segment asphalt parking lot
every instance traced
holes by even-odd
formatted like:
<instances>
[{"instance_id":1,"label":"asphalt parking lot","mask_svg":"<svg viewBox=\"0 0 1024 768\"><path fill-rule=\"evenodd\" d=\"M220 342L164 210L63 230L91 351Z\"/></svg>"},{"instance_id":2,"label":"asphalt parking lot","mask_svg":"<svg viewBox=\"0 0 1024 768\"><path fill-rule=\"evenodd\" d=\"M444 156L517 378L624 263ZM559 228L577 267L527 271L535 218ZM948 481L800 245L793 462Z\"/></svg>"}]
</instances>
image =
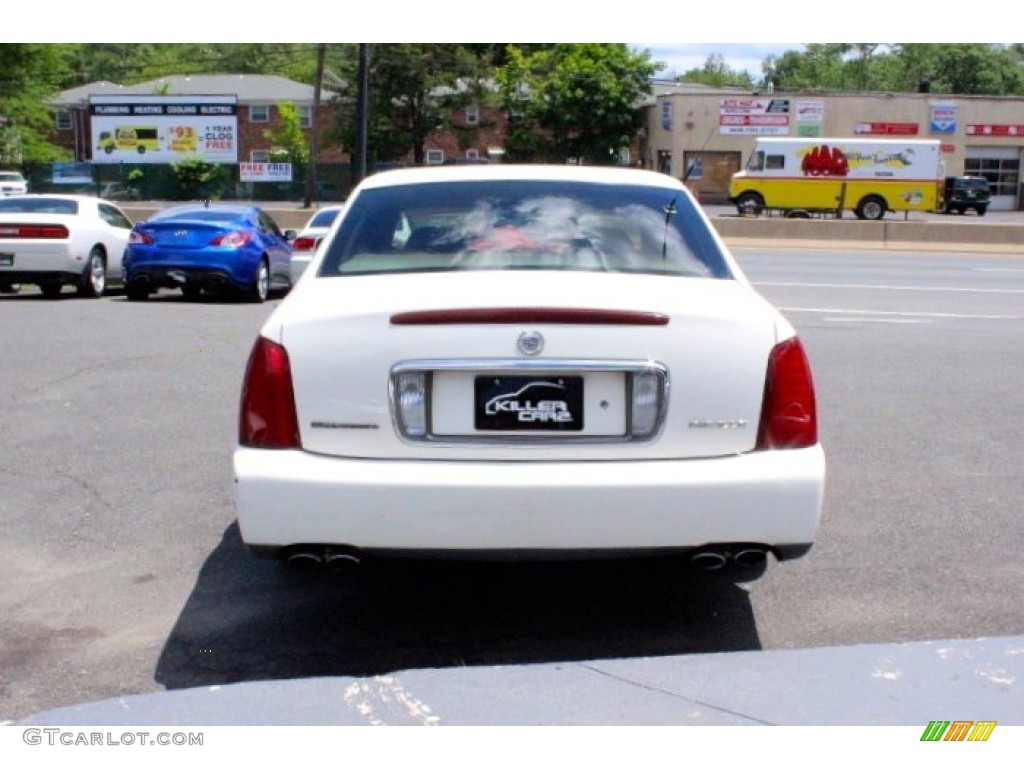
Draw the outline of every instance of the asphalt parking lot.
<instances>
[{"instance_id":1,"label":"asphalt parking lot","mask_svg":"<svg viewBox=\"0 0 1024 768\"><path fill-rule=\"evenodd\" d=\"M752 722L917 724L928 706L974 708L949 717L989 717L984 701L997 702L1000 722L1023 724L1020 589L1024 576L1016 545L1023 537L1018 463L1024 447L1012 414L1024 412L1024 358L1011 353L1024 342L1024 268L1011 256L797 252L762 248L737 251L749 277L792 319L808 346L819 384L830 479L821 539L806 559L770 568L762 579L746 585L685 578L670 562L484 568L437 565L388 568L360 584L295 574L249 556L240 545L234 518L229 457L233 446L239 383L252 339L273 306L186 300L167 291L140 306L116 293L102 299L45 301L32 289L0 299L8 331L0 339L7 375L0 379L0 428L3 432L0 563L0 719L23 720L58 708L159 691L206 692L233 683L270 684L306 680L337 707L338 686L357 686L336 717L359 722L364 703L403 718L388 706L410 691L446 722L560 722L556 712L570 712L574 722L673 723L696 706L706 724L727 710ZM818 706L801 705L798 692L765 700L761 686L718 689L731 663L762 680L784 668L793 680L822 692ZM823 673L848 658L863 685ZM243 705L235 711L272 723L283 711ZM502 694L515 680L528 716ZM622 686L606 691L596 681L618 674ZM608 696L624 706L587 706ZM790 655L814 651L815 665ZM683 682L704 679L703 694Z\"/></svg>"}]
</instances>

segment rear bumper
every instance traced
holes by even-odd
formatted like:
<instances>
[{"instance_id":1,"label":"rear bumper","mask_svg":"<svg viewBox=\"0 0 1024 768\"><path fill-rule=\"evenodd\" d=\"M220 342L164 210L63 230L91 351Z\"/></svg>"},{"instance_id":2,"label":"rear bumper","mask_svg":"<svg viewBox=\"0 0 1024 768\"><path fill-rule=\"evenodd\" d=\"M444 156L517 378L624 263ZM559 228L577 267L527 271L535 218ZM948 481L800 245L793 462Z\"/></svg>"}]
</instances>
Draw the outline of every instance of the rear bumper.
<instances>
[{"instance_id":1,"label":"rear bumper","mask_svg":"<svg viewBox=\"0 0 1024 768\"><path fill-rule=\"evenodd\" d=\"M13 264L0 266L0 280L7 282L38 283L57 280L67 282L76 281L86 267L86 258L78 258L72 254L70 247L64 243L42 246L17 246L0 241L0 253L13 253Z\"/></svg>"},{"instance_id":2,"label":"rear bumper","mask_svg":"<svg viewBox=\"0 0 1024 768\"><path fill-rule=\"evenodd\" d=\"M194 266L181 267L175 266L160 266L135 268L126 271L125 283L137 286L145 286L151 289L164 288L180 288L187 284L210 290L227 289L245 289L249 284L242 281L230 271L216 267Z\"/></svg>"},{"instance_id":3,"label":"rear bumper","mask_svg":"<svg viewBox=\"0 0 1024 768\"><path fill-rule=\"evenodd\" d=\"M391 551L542 552L576 550L594 551L683 549L728 542L755 542L785 553L803 553L814 540L821 516L826 463L820 446L799 450L762 452L712 459L676 461L539 462L397 461L333 458L296 451L271 451L237 448L234 457L237 511L243 542L264 554L294 545L327 545Z\"/></svg>"},{"instance_id":4,"label":"rear bumper","mask_svg":"<svg viewBox=\"0 0 1024 768\"><path fill-rule=\"evenodd\" d=\"M196 249L195 253L166 251L159 248L133 245L129 249L123 267L125 282L135 286L145 285L151 288L179 288L186 283L210 289L230 287L246 290L255 280L261 255L258 250L222 248Z\"/></svg>"}]
</instances>

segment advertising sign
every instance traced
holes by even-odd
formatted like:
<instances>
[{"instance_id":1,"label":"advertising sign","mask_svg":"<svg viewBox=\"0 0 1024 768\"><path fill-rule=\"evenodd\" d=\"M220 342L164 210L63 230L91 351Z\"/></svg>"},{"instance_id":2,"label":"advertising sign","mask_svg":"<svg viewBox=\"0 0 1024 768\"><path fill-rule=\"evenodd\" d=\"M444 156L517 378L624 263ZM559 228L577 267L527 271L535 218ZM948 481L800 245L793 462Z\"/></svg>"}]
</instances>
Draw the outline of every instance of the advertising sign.
<instances>
[{"instance_id":1,"label":"advertising sign","mask_svg":"<svg viewBox=\"0 0 1024 768\"><path fill-rule=\"evenodd\" d=\"M932 134L955 134L957 125L956 118L957 108L955 104L943 103L931 103L930 108L929 129Z\"/></svg>"},{"instance_id":2,"label":"advertising sign","mask_svg":"<svg viewBox=\"0 0 1024 768\"><path fill-rule=\"evenodd\" d=\"M986 124L970 124L966 126L966 135L977 136L1024 136L1024 125Z\"/></svg>"},{"instance_id":3,"label":"advertising sign","mask_svg":"<svg viewBox=\"0 0 1024 768\"><path fill-rule=\"evenodd\" d=\"M92 165L88 163L54 163L52 166L52 183L57 184L78 185L89 184L93 183Z\"/></svg>"},{"instance_id":4,"label":"advertising sign","mask_svg":"<svg viewBox=\"0 0 1024 768\"><path fill-rule=\"evenodd\" d=\"M824 121L825 106L823 101L797 101L795 107L796 131L798 137L822 137L822 128Z\"/></svg>"},{"instance_id":5,"label":"advertising sign","mask_svg":"<svg viewBox=\"0 0 1024 768\"><path fill-rule=\"evenodd\" d=\"M823 123L825 107L824 102L820 101L796 101L796 119L798 123L805 124L819 124Z\"/></svg>"},{"instance_id":6,"label":"advertising sign","mask_svg":"<svg viewBox=\"0 0 1024 768\"><path fill-rule=\"evenodd\" d=\"M669 100L664 100L661 104L661 125L664 130L671 131L673 128L673 102Z\"/></svg>"},{"instance_id":7,"label":"advertising sign","mask_svg":"<svg viewBox=\"0 0 1024 768\"><path fill-rule=\"evenodd\" d=\"M738 98L740 99L724 99L720 101L719 116L720 133L724 135L788 135L790 120L790 100L784 99Z\"/></svg>"},{"instance_id":8,"label":"advertising sign","mask_svg":"<svg viewBox=\"0 0 1024 768\"><path fill-rule=\"evenodd\" d=\"M887 135L906 136L917 135L919 131L918 123L876 122L860 122L855 124L854 129L854 135Z\"/></svg>"},{"instance_id":9,"label":"advertising sign","mask_svg":"<svg viewBox=\"0 0 1024 768\"><path fill-rule=\"evenodd\" d=\"M233 96L95 96L90 99L90 121L92 141L92 158L94 163L173 163L187 156L196 156L210 163L237 163L238 151L237 98Z\"/></svg>"},{"instance_id":10,"label":"advertising sign","mask_svg":"<svg viewBox=\"0 0 1024 768\"><path fill-rule=\"evenodd\" d=\"M292 163L240 163L239 168L241 182L292 182Z\"/></svg>"}]
</instances>

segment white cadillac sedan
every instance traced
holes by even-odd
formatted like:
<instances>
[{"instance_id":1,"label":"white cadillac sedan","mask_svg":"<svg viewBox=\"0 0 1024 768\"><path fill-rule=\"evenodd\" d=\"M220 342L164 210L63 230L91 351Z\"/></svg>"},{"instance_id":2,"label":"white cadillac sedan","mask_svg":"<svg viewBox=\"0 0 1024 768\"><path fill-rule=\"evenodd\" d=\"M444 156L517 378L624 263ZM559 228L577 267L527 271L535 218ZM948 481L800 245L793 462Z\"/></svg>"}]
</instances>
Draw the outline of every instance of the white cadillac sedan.
<instances>
[{"instance_id":1,"label":"white cadillac sedan","mask_svg":"<svg viewBox=\"0 0 1024 768\"><path fill-rule=\"evenodd\" d=\"M104 295L109 278L120 279L122 260L133 223L116 205L92 196L30 194L0 199L0 292L7 292L24 283L37 284L46 298L59 297L64 285L73 285L80 296L95 298Z\"/></svg>"},{"instance_id":2,"label":"white cadillac sedan","mask_svg":"<svg viewBox=\"0 0 1024 768\"><path fill-rule=\"evenodd\" d=\"M751 566L803 556L814 542L822 508L826 461L818 437L814 387L805 349L786 319L753 290L696 202L677 179L647 171L566 166L485 165L389 171L369 177L355 190L303 279L265 322L252 348L241 392L239 440L234 456L237 512L243 541L253 552L294 562L347 566L369 555L424 555L493 557L682 554L701 567Z\"/></svg>"}]
</instances>

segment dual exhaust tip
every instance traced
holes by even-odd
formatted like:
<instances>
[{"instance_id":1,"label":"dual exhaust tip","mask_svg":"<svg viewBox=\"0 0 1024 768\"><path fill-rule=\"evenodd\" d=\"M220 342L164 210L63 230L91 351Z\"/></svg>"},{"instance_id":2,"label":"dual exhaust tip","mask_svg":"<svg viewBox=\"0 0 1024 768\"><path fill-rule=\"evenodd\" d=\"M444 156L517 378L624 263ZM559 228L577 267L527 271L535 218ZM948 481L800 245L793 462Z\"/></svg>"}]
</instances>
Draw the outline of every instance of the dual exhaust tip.
<instances>
[{"instance_id":1,"label":"dual exhaust tip","mask_svg":"<svg viewBox=\"0 0 1024 768\"><path fill-rule=\"evenodd\" d=\"M751 545L731 548L727 547L711 547L698 550L690 556L690 564L701 570L710 571L716 571L724 569L731 565L742 570L756 570L766 566L769 552L769 547Z\"/></svg>"},{"instance_id":2,"label":"dual exhaust tip","mask_svg":"<svg viewBox=\"0 0 1024 768\"><path fill-rule=\"evenodd\" d=\"M706 571L717 571L732 566L742 570L756 570L766 566L769 552L769 547L754 545L734 547L709 547L700 549L691 554L689 561L696 568ZM301 547L291 551L284 557L287 564L294 567L309 569L324 567L337 572L353 572L359 570L363 563L362 555L357 549L350 547Z\"/></svg>"},{"instance_id":3,"label":"dual exhaust tip","mask_svg":"<svg viewBox=\"0 0 1024 768\"><path fill-rule=\"evenodd\" d=\"M310 569L324 567L337 572L353 572L359 569L362 564L362 557L356 549L348 547L324 547L320 548L299 548L288 553L284 558L286 563L291 566L304 569Z\"/></svg>"}]
</instances>

